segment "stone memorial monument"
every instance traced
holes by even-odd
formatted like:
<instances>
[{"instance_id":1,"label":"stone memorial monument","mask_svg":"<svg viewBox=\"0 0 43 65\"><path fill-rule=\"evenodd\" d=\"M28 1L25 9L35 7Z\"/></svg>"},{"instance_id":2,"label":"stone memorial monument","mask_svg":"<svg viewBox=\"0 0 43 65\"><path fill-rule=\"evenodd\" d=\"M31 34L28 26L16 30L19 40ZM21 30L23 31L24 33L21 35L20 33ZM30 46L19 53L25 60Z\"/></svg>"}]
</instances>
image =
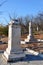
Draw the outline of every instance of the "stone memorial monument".
<instances>
[{"instance_id":1,"label":"stone memorial monument","mask_svg":"<svg viewBox=\"0 0 43 65\"><path fill-rule=\"evenodd\" d=\"M29 25L29 33L27 37L24 41L21 41L21 44L31 43L35 43L33 42L38 43L43 42L43 40L38 39L34 38L32 27L32 22L30 20Z\"/></svg>"},{"instance_id":2,"label":"stone memorial monument","mask_svg":"<svg viewBox=\"0 0 43 65\"><path fill-rule=\"evenodd\" d=\"M37 39L34 38L33 33L32 26L32 22L29 22L29 34L25 40L27 42L32 42L30 43L34 42L37 42Z\"/></svg>"},{"instance_id":3,"label":"stone memorial monument","mask_svg":"<svg viewBox=\"0 0 43 65\"><path fill-rule=\"evenodd\" d=\"M3 56L4 59L8 61L14 61L18 59L20 59L24 57L25 57L25 55L21 47L20 46L20 42L21 38L20 40L21 36L21 30L18 20L13 20L9 23L9 27L8 40L8 47L4 53Z\"/></svg>"},{"instance_id":4,"label":"stone memorial monument","mask_svg":"<svg viewBox=\"0 0 43 65\"><path fill-rule=\"evenodd\" d=\"M39 31L38 25L37 27L37 31Z\"/></svg>"}]
</instances>

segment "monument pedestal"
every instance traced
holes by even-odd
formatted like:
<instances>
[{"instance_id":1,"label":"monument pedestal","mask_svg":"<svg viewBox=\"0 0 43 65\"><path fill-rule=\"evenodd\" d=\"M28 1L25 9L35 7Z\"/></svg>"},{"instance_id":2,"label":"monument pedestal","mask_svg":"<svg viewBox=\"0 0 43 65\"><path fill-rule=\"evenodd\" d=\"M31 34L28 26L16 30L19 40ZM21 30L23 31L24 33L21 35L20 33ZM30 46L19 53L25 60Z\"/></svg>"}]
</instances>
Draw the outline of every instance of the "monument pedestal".
<instances>
[{"instance_id":1,"label":"monument pedestal","mask_svg":"<svg viewBox=\"0 0 43 65\"><path fill-rule=\"evenodd\" d=\"M4 56L4 60L5 59L8 61L14 61L18 59L20 59L24 57L25 57L25 55L21 47L20 46L20 42L21 38L20 40L21 36L21 29L19 24L17 20L17 23L16 21L12 21L9 25L9 29L8 42L8 47L4 53L3 58Z\"/></svg>"},{"instance_id":2,"label":"monument pedestal","mask_svg":"<svg viewBox=\"0 0 43 65\"><path fill-rule=\"evenodd\" d=\"M23 52L18 52L18 51L14 53L15 52L8 53L7 50L4 52L3 58L7 61L15 61L19 59L23 59L24 55L25 56Z\"/></svg>"},{"instance_id":3,"label":"monument pedestal","mask_svg":"<svg viewBox=\"0 0 43 65\"><path fill-rule=\"evenodd\" d=\"M38 42L37 39L35 39L33 35L28 35L26 39L25 38L25 42L30 43L34 42Z\"/></svg>"}]
</instances>

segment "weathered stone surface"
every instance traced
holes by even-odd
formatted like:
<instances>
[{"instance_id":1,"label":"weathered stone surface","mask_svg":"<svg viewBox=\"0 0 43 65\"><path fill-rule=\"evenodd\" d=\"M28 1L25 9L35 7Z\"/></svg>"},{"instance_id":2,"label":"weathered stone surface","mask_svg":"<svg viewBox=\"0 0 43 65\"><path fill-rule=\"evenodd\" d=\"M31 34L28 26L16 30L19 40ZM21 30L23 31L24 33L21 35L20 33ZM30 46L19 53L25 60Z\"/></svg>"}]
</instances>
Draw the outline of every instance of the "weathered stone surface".
<instances>
[{"instance_id":1,"label":"weathered stone surface","mask_svg":"<svg viewBox=\"0 0 43 65\"><path fill-rule=\"evenodd\" d=\"M25 56L25 55L21 47L20 46L21 34L21 29L19 24L18 26L18 22L14 21L11 21L9 25L9 29L8 42L8 47L4 53L3 57L6 59L8 60L6 61L11 61L16 59L14 58L21 58Z\"/></svg>"}]
</instances>

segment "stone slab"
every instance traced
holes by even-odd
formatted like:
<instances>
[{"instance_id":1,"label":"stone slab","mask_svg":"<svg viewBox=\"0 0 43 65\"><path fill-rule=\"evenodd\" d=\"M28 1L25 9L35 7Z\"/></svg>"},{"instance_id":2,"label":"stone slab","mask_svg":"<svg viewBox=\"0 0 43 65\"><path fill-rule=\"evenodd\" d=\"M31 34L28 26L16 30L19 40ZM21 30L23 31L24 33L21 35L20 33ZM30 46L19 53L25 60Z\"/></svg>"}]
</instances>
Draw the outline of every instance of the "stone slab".
<instances>
[{"instance_id":1,"label":"stone slab","mask_svg":"<svg viewBox=\"0 0 43 65\"><path fill-rule=\"evenodd\" d=\"M0 53L0 65L43 65L43 59L40 57L36 56L32 55L34 56L31 55L27 56L29 57L24 59L26 60L20 61L20 60L16 62L9 62L11 63L5 62L5 59L4 61L2 57L3 53ZM38 60L38 58L39 58L39 59Z\"/></svg>"}]
</instances>

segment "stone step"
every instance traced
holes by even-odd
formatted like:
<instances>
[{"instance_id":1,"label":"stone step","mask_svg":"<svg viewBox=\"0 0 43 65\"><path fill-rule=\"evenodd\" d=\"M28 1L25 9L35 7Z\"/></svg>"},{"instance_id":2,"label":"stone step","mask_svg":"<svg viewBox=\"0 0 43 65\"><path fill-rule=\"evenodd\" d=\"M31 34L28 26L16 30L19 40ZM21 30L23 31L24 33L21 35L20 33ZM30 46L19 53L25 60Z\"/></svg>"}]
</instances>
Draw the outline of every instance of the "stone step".
<instances>
[{"instance_id":1,"label":"stone step","mask_svg":"<svg viewBox=\"0 0 43 65\"><path fill-rule=\"evenodd\" d=\"M29 40L30 36L30 35L28 35L27 37Z\"/></svg>"},{"instance_id":2,"label":"stone step","mask_svg":"<svg viewBox=\"0 0 43 65\"><path fill-rule=\"evenodd\" d=\"M25 42L29 42L29 39L25 39Z\"/></svg>"},{"instance_id":3,"label":"stone step","mask_svg":"<svg viewBox=\"0 0 43 65\"><path fill-rule=\"evenodd\" d=\"M37 52L28 48L26 48L27 52L34 55L38 55L40 53L38 52Z\"/></svg>"},{"instance_id":4,"label":"stone step","mask_svg":"<svg viewBox=\"0 0 43 65\"><path fill-rule=\"evenodd\" d=\"M43 42L43 40L39 39L36 40L42 42Z\"/></svg>"},{"instance_id":5,"label":"stone step","mask_svg":"<svg viewBox=\"0 0 43 65\"><path fill-rule=\"evenodd\" d=\"M25 44L25 41L22 41L19 43L24 44Z\"/></svg>"}]
</instances>

